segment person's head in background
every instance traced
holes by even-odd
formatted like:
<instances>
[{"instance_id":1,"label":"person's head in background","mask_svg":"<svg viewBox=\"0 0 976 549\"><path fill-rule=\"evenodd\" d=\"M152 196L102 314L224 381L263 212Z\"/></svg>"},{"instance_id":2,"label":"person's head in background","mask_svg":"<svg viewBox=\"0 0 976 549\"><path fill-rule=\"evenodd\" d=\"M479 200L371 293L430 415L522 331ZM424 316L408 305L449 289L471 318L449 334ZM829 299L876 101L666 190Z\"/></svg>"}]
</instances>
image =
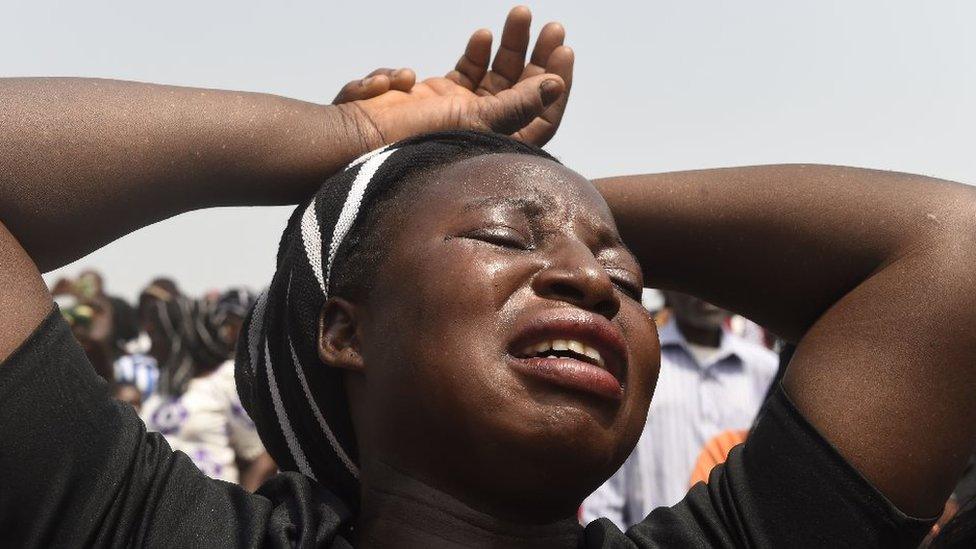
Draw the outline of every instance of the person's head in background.
<instances>
[{"instance_id":1,"label":"person's head in background","mask_svg":"<svg viewBox=\"0 0 976 549\"><path fill-rule=\"evenodd\" d=\"M110 384L110 393L112 398L130 405L134 408L136 412L140 411L142 403L142 396L140 391L137 386L130 382L118 382Z\"/></svg>"},{"instance_id":2,"label":"person's head in background","mask_svg":"<svg viewBox=\"0 0 976 549\"><path fill-rule=\"evenodd\" d=\"M229 358L233 358L233 351L236 347L244 321L255 299L253 294L244 287L236 287L219 294L214 300L215 306L214 321L218 327L220 338L230 351Z\"/></svg>"},{"instance_id":3,"label":"person's head in background","mask_svg":"<svg viewBox=\"0 0 976 549\"><path fill-rule=\"evenodd\" d=\"M77 294L82 298L90 298L101 297L105 295L104 290L104 279L100 272L94 269L86 269L79 274L75 282Z\"/></svg>"},{"instance_id":4,"label":"person's head in background","mask_svg":"<svg viewBox=\"0 0 976 549\"><path fill-rule=\"evenodd\" d=\"M97 373L106 380L112 381L112 364L119 353L113 344L113 317L111 303L103 297L97 297L82 299L73 294L60 296L56 299L62 315L70 327L73 335L80 345Z\"/></svg>"},{"instance_id":5,"label":"person's head in background","mask_svg":"<svg viewBox=\"0 0 976 549\"><path fill-rule=\"evenodd\" d=\"M671 316L684 338L690 343L707 347L720 347L723 329L731 314L727 311L696 297L674 291L669 290L664 292L666 303L670 310Z\"/></svg>"},{"instance_id":6,"label":"person's head in background","mask_svg":"<svg viewBox=\"0 0 976 549\"><path fill-rule=\"evenodd\" d=\"M205 300L195 300L181 294L175 283L169 279L156 279L143 290L139 299L139 317L143 328L149 337L151 344L149 354L156 359L160 369L159 392L174 397L181 395L191 379L209 374L227 360L232 348L226 345L218 333L219 327L214 320L216 303Z\"/></svg>"},{"instance_id":7,"label":"person's head in background","mask_svg":"<svg viewBox=\"0 0 976 549\"><path fill-rule=\"evenodd\" d=\"M150 345L148 353L155 358L161 364L167 360L172 351L174 332L169 327L172 323L168 310L181 293L174 280L167 278L156 278L147 285L140 293L137 304L137 315L140 328L149 337Z\"/></svg>"},{"instance_id":8,"label":"person's head in background","mask_svg":"<svg viewBox=\"0 0 976 549\"><path fill-rule=\"evenodd\" d=\"M128 302L121 298L116 296L106 296L107 301L110 303L112 310L112 341L119 354L125 354L127 345L132 341L139 337L141 328L137 310Z\"/></svg>"}]
</instances>

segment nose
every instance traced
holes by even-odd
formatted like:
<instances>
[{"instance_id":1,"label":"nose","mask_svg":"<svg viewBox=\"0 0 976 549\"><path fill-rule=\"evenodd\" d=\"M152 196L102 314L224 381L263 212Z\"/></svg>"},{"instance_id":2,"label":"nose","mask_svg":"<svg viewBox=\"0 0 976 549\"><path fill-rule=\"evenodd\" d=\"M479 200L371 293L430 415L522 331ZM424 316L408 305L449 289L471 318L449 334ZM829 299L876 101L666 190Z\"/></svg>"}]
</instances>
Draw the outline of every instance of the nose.
<instances>
[{"instance_id":1,"label":"nose","mask_svg":"<svg viewBox=\"0 0 976 549\"><path fill-rule=\"evenodd\" d=\"M532 288L538 296L549 299L562 301L601 315L608 319L614 318L619 311L620 301L614 290L614 285L606 271L586 245L580 242L563 245L554 255L552 263L538 272L532 282Z\"/></svg>"}]
</instances>

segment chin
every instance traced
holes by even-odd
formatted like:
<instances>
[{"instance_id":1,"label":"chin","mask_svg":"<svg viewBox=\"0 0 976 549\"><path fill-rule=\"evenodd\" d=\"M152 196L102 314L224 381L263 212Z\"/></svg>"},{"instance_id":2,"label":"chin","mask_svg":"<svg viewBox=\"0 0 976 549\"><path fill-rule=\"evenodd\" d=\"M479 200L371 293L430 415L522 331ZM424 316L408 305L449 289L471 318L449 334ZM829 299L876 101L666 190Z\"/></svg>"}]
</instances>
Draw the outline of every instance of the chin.
<instances>
[{"instance_id":1,"label":"chin","mask_svg":"<svg viewBox=\"0 0 976 549\"><path fill-rule=\"evenodd\" d=\"M544 406L537 406L532 419L525 418L517 424L503 427L507 432L499 435L507 440L506 447L512 456L519 456L518 460L530 474L544 484L574 480L572 484L578 486L583 498L615 472L627 457L636 442L636 437L629 434L632 429L624 429L615 422L608 422L603 410L568 399L564 401L555 398Z\"/></svg>"}]
</instances>

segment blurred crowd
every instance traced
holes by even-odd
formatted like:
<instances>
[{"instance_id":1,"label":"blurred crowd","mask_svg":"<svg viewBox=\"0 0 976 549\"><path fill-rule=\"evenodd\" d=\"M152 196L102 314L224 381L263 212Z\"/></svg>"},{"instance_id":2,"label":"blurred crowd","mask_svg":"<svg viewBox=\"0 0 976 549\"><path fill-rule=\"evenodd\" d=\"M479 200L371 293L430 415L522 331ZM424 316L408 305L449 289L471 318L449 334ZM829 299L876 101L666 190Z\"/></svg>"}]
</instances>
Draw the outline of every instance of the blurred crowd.
<instances>
[{"instance_id":1,"label":"blurred crowd","mask_svg":"<svg viewBox=\"0 0 976 549\"><path fill-rule=\"evenodd\" d=\"M175 450L183 451L201 471L211 477L239 484L252 491L278 470L261 443L256 430L237 396L233 364L235 345L246 315L255 297L245 287L211 291L200 297L187 296L173 279L155 278L142 290L135 304L108 293L103 276L95 270L85 270L74 279L62 278L53 285L52 293L63 315L99 375L105 379L114 397L131 405L149 430L161 433Z\"/></svg>"}]
</instances>

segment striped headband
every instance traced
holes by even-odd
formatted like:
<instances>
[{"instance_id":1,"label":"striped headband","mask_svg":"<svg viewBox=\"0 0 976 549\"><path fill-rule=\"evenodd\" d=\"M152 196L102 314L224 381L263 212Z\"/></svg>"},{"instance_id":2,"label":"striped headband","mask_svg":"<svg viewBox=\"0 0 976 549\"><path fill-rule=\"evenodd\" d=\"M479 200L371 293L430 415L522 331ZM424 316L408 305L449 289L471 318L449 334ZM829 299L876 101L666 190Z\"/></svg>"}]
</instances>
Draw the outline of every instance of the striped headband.
<instances>
[{"instance_id":1,"label":"striped headband","mask_svg":"<svg viewBox=\"0 0 976 549\"><path fill-rule=\"evenodd\" d=\"M476 132L443 132L411 138L364 155L327 180L313 197L297 208L291 216L279 246L276 272L270 286L260 295L246 319L238 345L236 376L241 400L256 425L262 440L281 470L297 471L319 482L353 507L358 506L359 492L358 450L343 382L344 370L323 365L318 354L318 328L320 311L330 295L338 263L358 252L355 248L357 223L373 202L415 172L479 155L508 152L553 158L539 149L502 136Z\"/></svg>"}]
</instances>

